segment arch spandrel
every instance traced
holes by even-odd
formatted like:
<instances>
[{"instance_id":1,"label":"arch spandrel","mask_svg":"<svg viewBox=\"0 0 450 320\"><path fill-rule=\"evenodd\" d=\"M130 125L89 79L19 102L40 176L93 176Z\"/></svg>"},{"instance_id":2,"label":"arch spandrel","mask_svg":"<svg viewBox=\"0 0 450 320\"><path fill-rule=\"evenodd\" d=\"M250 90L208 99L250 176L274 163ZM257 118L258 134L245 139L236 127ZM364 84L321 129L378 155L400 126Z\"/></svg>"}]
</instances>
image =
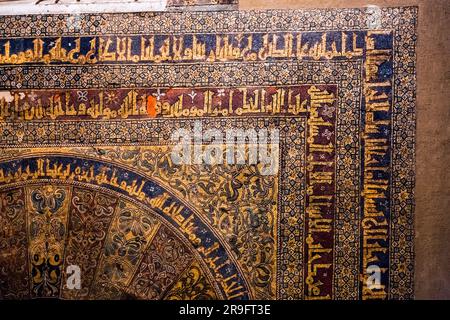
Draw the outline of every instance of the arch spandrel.
<instances>
[{"instance_id":1,"label":"arch spandrel","mask_svg":"<svg viewBox=\"0 0 450 320\"><path fill-rule=\"evenodd\" d=\"M149 255L138 245L151 247L151 242L161 230L161 221L153 226L149 221L139 223L148 226L148 230L141 230L137 227L123 229L121 237L111 234L125 225L123 220L134 221L133 209L137 216L148 218L148 212L152 212L176 233L178 238L183 238L194 250L198 257L182 267L191 267L195 261L200 267L196 280L202 279L201 283L208 283L206 296L214 298L227 298L244 299L249 298L245 280L225 247L221 243L216 234L191 209L161 186L132 171L111 164L90 159L81 159L59 155L42 158L38 156L32 156L18 160L6 161L0 164L3 171L0 188L6 192L19 188L25 188L24 197L28 196L29 185L37 185L45 183L49 186L69 185L70 197L80 198L80 185L109 191L101 195L97 192L94 196L86 196L87 205L94 215L104 215L104 224L109 227L101 245L101 257L95 270L89 270L92 281L89 288L74 295L63 289L64 269L52 273L57 279L55 286L60 288L49 296L56 295L66 299L79 297L96 298L95 290L112 298L122 297L149 298L163 298L175 283L160 285L156 291L151 292L142 287L143 279L133 278L144 270L156 271L150 266L141 266L142 260ZM124 207L127 214L122 218L122 222L115 220L108 221L106 213L110 214L111 209L100 208L102 204L114 203L114 218L116 220L121 201L108 198L108 194L117 194L121 197L132 199L135 204ZM70 243L68 236L75 227L87 222L78 217L75 221L65 221L66 231L65 245ZM96 285L102 283L102 277L108 279L113 274L125 276L112 285L108 284L101 286ZM138 206L147 207L146 214L139 214ZM76 216L72 207L66 211L68 217ZM182 270L170 270L181 279ZM28 269L32 268L32 263L27 259ZM33 279L28 285L33 288ZM100 223L96 216L95 224ZM30 233L29 227L25 232Z\"/></svg>"}]
</instances>

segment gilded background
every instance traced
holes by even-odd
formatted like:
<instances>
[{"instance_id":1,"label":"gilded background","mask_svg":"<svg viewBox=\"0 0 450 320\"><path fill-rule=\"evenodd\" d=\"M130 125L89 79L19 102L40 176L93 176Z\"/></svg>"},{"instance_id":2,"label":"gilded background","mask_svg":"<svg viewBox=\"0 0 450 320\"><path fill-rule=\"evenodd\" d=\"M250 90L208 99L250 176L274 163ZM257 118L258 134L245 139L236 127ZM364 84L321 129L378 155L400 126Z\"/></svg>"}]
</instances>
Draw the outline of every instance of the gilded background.
<instances>
[{"instance_id":1,"label":"gilded background","mask_svg":"<svg viewBox=\"0 0 450 320\"><path fill-rule=\"evenodd\" d=\"M229 80L231 84L232 83L237 79L239 79L239 76L236 77L236 78ZM24 133L23 138L22 136L22 140L24 137L25 139L27 138L27 134ZM331 87L329 90L328 88L328 92L332 91ZM338 276L338 274L336 277L335 275L335 279L340 277ZM102 151L100 152L104 152L106 150L101 149ZM334 293L336 294L340 294L339 292L342 292L339 290L338 293ZM44 136L43 138L42 136L41 139L44 139L43 141L45 141ZM75 190L71 190L70 192L75 192ZM61 128L61 130L65 130L67 129ZM280 289L278 289L278 291L279 292L281 292ZM89 79L86 79L86 81L89 81ZM73 139L73 137L70 137L70 139ZM290 294L296 294L291 292ZM101 85L101 82L98 84ZM22 141L18 141L21 142L22 144ZM245 5L246 4L242 5L245 6ZM40 130L36 131L39 132L39 131ZM107 154L109 152L108 150ZM340 68L342 67L341 65ZM113 85L114 87L114 82ZM49 130L52 131L54 130ZM45 137L45 132L44 135ZM71 141L74 142L76 141ZM150 74L149 76L151 76ZM156 77L155 79L157 79ZM100 80L102 80L101 78ZM135 142L134 140L133 142ZM28 190L27 192L29 192Z\"/></svg>"}]
</instances>

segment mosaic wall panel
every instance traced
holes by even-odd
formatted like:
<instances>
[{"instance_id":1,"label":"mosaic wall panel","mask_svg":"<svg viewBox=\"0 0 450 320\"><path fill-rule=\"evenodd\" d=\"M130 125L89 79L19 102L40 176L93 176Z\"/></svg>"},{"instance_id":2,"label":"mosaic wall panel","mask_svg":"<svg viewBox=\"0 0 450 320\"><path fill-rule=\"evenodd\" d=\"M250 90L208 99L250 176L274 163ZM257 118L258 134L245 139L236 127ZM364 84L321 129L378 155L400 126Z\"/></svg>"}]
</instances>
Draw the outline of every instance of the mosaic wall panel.
<instances>
[{"instance_id":1,"label":"mosaic wall panel","mask_svg":"<svg viewBox=\"0 0 450 320\"><path fill-rule=\"evenodd\" d=\"M371 15L364 9L179 12L101 14L61 15L11 16L0 18L0 299L48 297L80 299L413 299L413 246L415 106L415 58L417 7L383 8L375 29ZM172 156L176 144L171 138L174 132L194 133L199 127L224 133L231 128L243 132L279 132L277 171L267 176L261 163L252 163L249 142L233 163L176 163ZM226 140L201 140L199 150L226 150ZM74 282L73 267L81 273L80 283Z\"/></svg>"}]
</instances>

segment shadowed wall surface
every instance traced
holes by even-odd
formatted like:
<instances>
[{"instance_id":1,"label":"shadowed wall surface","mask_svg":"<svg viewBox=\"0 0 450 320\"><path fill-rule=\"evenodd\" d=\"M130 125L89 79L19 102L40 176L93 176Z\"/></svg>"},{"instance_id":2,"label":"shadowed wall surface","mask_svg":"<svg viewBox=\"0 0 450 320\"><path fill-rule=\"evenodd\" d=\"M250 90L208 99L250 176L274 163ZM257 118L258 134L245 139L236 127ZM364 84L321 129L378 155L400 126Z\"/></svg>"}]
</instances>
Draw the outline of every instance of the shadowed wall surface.
<instances>
[{"instance_id":1,"label":"shadowed wall surface","mask_svg":"<svg viewBox=\"0 0 450 320\"><path fill-rule=\"evenodd\" d=\"M450 119L449 92L450 69L448 61L450 50L450 45L448 29L450 25L450 6L448 0L400 1L395 0L383 1L378 0L370 1L349 0L345 1L318 1L286 0L266 1L240 0L240 9L293 8L336 7L361 7L369 4L383 6L419 5L419 11L417 59L417 70L418 82L417 87L416 186L415 197L416 201L415 220L416 237L415 242L415 299L450 299L450 251L448 245L450 238L450 220L449 203L450 193L448 164L450 160L449 150L450 146L450 127L448 123Z\"/></svg>"}]
</instances>

